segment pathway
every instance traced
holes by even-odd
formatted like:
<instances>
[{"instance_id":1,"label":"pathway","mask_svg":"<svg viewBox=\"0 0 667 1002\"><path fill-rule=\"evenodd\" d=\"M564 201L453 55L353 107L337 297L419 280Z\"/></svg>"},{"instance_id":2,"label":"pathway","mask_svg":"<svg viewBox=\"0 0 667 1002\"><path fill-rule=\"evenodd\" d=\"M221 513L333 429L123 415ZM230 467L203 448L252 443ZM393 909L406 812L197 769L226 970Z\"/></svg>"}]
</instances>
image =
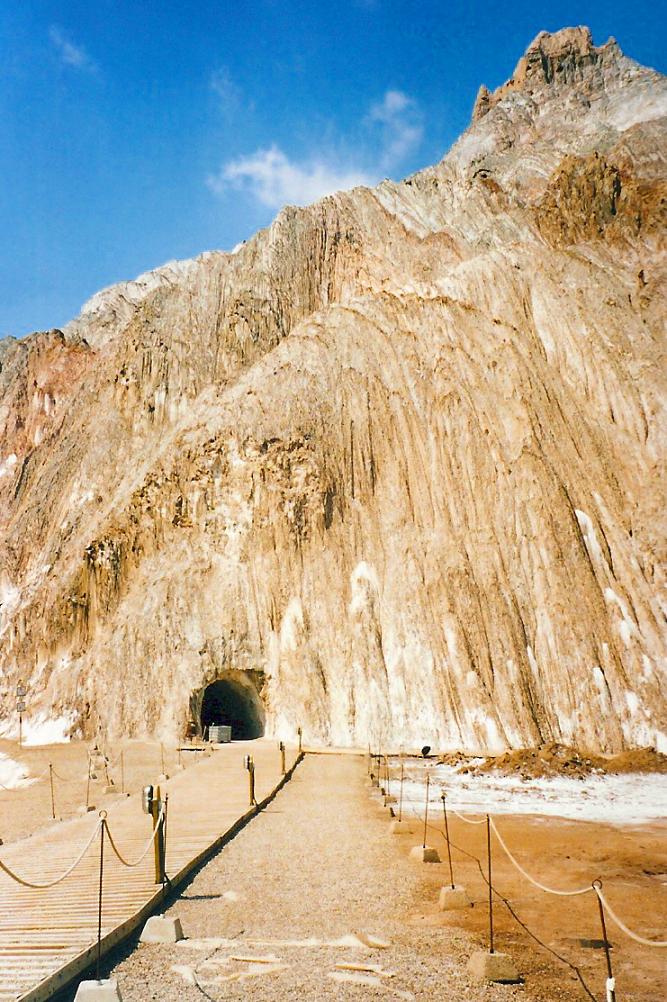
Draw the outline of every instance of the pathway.
<instances>
[{"instance_id":1,"label":"pathway","mask_svg":"<svg viewBox=\"0 0 667 1002\"><path fill-rule=\"evenodd\" d=\"M92 844L72 874L50 890L34 890L19 885L0 871L0 1002L40 1002L93 960L98 914L99 847L98 816L96 812L72 821L56 824L30 838L0 848L0 860L27 881L45 883L64 872L93 835ZM281 761L276 742L256 741L217 746L213 754L197 765L179 773L161 786L169 795L167 846L167 873L174 878L249 811L248 775L242 765L245 754L252 753L256 766L257 800L267 797L281 781ZM141 864L131 869L123 867L110 850L107 841L104 862L102 932L109 946L120 939L157 904L152 847ZM121 853L131 862L138 858L151 837L151 819L142 812L138 794L118 801L108 808L108 826ZM288 751L288 767L294 761L295 751Z\"/></svg>"}]
</instances>

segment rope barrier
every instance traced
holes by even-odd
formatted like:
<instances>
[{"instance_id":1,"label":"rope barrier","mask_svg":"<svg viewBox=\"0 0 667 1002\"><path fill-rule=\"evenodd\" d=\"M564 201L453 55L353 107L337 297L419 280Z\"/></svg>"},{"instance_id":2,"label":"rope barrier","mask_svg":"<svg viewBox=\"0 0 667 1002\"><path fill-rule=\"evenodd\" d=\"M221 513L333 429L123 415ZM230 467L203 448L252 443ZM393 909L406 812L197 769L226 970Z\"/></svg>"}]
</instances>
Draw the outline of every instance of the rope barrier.
<instances>
[{"instance_id":1,"label":"rope barrier","mask_svg":"<svg viewBox=\"0 0 667 1002\"><path fill-rule=\"evenodd\" d=\"M622 920L618 917L609 904L601 889L601 882L597 880L593 882L592 888L609 915L621 931L634 941L641 945L658 948L667 948L667 941L659 941L647 939L634 932L625 925Z\"/></svg>"},{"instance_id":2,"label":"rope barrier","mask_svg":"<svg viewBox=\"0 0 667 1002\"><path fill-rule=\"evenodd\" d=\"M461 820L468 824L475 825L486 824L486 818L482 818L478 820L474 819L468 818L461 814L453 808L449 807L448 810Z\"/></svg>"},{"instance_id":3,"label":"rope barrier","mask_svg":"<svg viewBox=\"0 0 667 1002\"><path fill-rule=\"evenodd\" d=\"M490 885L479 858L448 839L449 845L470 859L476 864L483 882L490 887L491 891L504 905L511 916L517 923L535 942L567 967L573 971L587 996L592 1002L598 1002L597 998L591 991L585 981L580 969L573 963L541 940L525 923L516 912L508 899L499 891L494 886ZM446 839L445 833L435 826L429 823L428 827ZM412 814L417 820L424 821L418 811L412 810Z\"/></svg>"},{"instance_id":4,"label":"rope barrier","mask_svg":"<svg viewBox=\"0 0 667 1002\"><path fill-rule=\"evenodd\" d=\"M66 871L57 878L51 881L44 883L38 883L29 881L21 877L13 871L0 859L0 869L4 871L11 879L23 886L33 889L46 889L57 885L69 876L79 864L90 847L103 821L99 820L92 832L90 837L78 856Z\"/></svg>"},{"instance_id":5,"label":"rope barrier","mask_svg":"<svg viewBox=\"0 0 667 1002\"><path fill-rule=\"evenodd\" d=\"M107 823L107 836L115 854L121 863L128 868L133 868L139 865L145 858L153 844L158 830L164 816L164 808L162 808L157 818L151 835L147 843L145 848L139 857L135 862L128 862L122 855L117 847Z\"/></svg>"},{"instance_id":6,"label":"rope barrier","mask_svg":"<svg viewBox=\"0 0 667 1002\"><path fill-rule=\"evenodd\" d=\"M542 884L530 875L513 856L499 832L493 818L490 818L490 824L501 846L510 860L516 868L528 881L541 890L547 893L559 896L575 896L588 893L593 890L593 886L588 886L578 889L569 891L556 889L548 887Z\"/></svg>"}]
</instances>

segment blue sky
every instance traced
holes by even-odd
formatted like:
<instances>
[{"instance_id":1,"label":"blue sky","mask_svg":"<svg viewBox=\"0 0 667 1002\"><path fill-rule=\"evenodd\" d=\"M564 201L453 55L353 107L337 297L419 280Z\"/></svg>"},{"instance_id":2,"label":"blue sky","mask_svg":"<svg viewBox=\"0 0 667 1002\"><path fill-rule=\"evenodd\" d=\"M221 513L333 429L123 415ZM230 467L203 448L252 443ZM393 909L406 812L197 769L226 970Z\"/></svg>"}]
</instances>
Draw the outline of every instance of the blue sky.
<instances>
[{"instance_id":1,"label":"blue sky","mask_svg":"<svg viewBox=\"0 0 667 1002\"><path fill-rule=\"evenodd\" d=\"M264 0L225 2L209 0L70 0L62 2L0 0L0 336L63 325L94 291L175 258L191 257L207 249L229 249L269 222L284 202L310 201L332 188L389 177L399 178L439 159L468 123L478 84L496 87L510 75L521 53L539 30L588 23L599 45L612 33L628 55L665 72L664 25L656 2L609 0L591 3L539 2L352 0L322 3Z\"/></svg>"}]
</instances>

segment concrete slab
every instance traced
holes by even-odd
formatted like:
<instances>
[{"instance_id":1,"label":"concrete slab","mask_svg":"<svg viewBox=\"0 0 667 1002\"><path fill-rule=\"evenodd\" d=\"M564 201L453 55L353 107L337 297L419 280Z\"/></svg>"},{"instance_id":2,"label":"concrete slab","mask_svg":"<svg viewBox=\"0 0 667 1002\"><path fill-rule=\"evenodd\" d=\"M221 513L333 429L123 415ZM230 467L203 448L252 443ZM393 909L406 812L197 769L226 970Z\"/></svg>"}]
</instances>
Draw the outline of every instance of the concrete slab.
<instances>
[{"instance_id":1,"label":"concrete slab","mask_svg":"<svg viewBox=\"0 0 667 1002\"><path fill-rule=\"evenodd\" d=\"M79 984L75 997L74 1002L122 1002L122 997L116 979L100 980L84 981Z\"/></svg>"},{"instance_id":2,"label":"concrete slab","mask_svg":"<svg viewBox=\"0 0 667 1002\"><path fill-rule=\"evenodd\" d=\"M415 823L411 821L403 819L399 820L397 819L390 823L389 829L389 833L395 835L413 835L417 834L417 828Z\"/></svg>"},{"instance_id":3,"label":"concrete slab","mask_svg":"<svg viewBox=\"0 0 667 1002\"><path fill-rule=\"evenodd\" d=\"M464 886L456 885L454 887L448 886L441 887L438 905L440 910L459 910L471 907L472 903Z\"/></svg>"},{"instance_id":4,"label":"concrete slab","mask_svg":"<svg viewBox=\"0 0 667 1002\"><path fill-rule=\"evenodd\" d=\"M412 848L410 854L411 858L417 859L424 863L440 863L440 857L438 852L434 847L418 845Z\"/></svg>"},{"instance_id":5,"label":"concrete slab","mask_svg":"<svg viewBox=\"0 0 667 1002\"><path fill-rule=\"evenodd\" d=\"M502 983L515 983L521 980L513 961L507 954L495 952L492 954L486 951L476 951L471 956L468 963L468 971L477 981L488 981Z\"/></svg>"},{"instance_id":6,"label":"concrete slab","mask_svg":"<svg viewBox=\"0 0 667 1002\"><path fill-rule=\"evenodd\" d=\"M147 921L140 937L140 942L145 943L166 943L177 942L185 938L183 932L180 919L177 917L167 917L162 914L157 916L151 916Z\"/></svg>"}]
</instances>

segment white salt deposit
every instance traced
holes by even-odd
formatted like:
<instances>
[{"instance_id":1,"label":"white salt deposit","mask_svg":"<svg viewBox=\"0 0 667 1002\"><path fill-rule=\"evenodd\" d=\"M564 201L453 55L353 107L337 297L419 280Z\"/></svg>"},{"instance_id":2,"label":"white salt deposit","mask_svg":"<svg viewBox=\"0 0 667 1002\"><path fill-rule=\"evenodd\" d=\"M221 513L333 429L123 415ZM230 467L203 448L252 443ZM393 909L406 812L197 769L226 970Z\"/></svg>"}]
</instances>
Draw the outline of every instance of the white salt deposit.
<instances>
[{"instance_id":1,"label":"white salt deposit","mask_svg":"<svg viewBox=\"0 0 667 1002\"><path fill-rule=\"evenodd\" d=\"M8 756L0 752L0 786L6 789L14 789L31 785L36 779L29 779L29 772L25 767Z\"/></svg>"},{"instance_id":2,"label":"white salt deposit","mask_svg":"<svg viewBox=\"0 0 667 1002\"><path fill-rule=\"evenodd\" d=\"M24 718L22 726L22 742L24 746L37 746L60 743L67 743L70 739L70 732L75 719L75 713L67 714L57 717L48 717L43 713L30 718ZM10 720L0 727L0 735L8 739L18 739L19 725L17 720Z\"/></svg>"},{"instance_id":3,"label":"white salt deposit","mask_svg":"<svg viewBox=\"0 0 667 1002\"><path fill-rule=\"evenodd\" d=\"M478 776L459 773L452 766L431 766L431 800L438 808L429 807L435 818L443 812L440 799L442 790L447 791L447 805L464 814L533 814L626 826L640 825L667 818L667 775L657 773L609 775L592 775L583 779L560 777L523 780L519 777L487 773ZM414 763L408 767L412 778L404 783L404 804L411 802L416 810L423 814L425 765ZM398 794L398 784L394 783L392 793ZM395 759L393 763L395 774L398 763Z\"/></svg>"}]
</instances>

